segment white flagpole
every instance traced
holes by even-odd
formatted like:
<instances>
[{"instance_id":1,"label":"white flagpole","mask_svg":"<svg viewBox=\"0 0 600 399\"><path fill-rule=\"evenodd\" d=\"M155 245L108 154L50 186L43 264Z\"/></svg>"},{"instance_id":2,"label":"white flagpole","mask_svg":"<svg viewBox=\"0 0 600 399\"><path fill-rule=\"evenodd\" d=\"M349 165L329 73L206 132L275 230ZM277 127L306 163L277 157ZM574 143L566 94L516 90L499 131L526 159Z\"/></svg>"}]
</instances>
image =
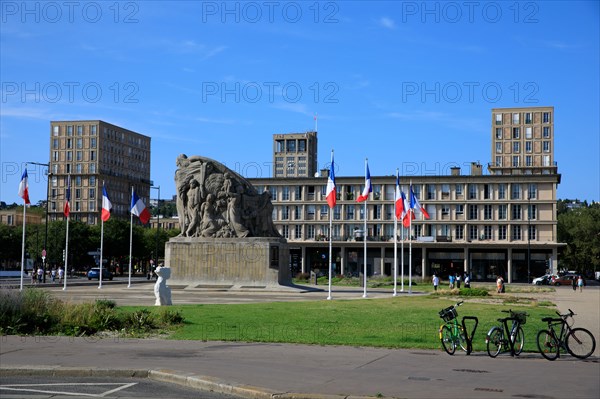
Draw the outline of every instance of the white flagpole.
<instances>
[{"instance_id":1,"label":"white flagpole","mask_svg":"<svg viewBox=\"0 0 600 399\"><path fill-rule=\"evenodd\" d=\"M333 208L330 208L329 213L329 274L328 291L328 295L327 299L330 300L332 299L331 291L332 289L332 218Z\"/></svg>"},{"instance_id":2,"label":"white flagpole","mask_svg":"<svg viewBox=\"0 0 600 399\"><path fill-rule=\"evenodd\" d=\"M409 203L409 211L411 212L409 215L409 257L409 289L408 291L410 295L412 292L412 217L414 211L412 207L412 197L413 193L412 188L412 179L410 183L409 195L411 196Z\"/></svg>"},{"instance_id":3,"label":"white flagpole","mask_svg":"<svg viewBox=\"0 0 600 399\"><path fill-rule=\"evenodd\" d=\"M395 187L394 196L394 207L393 205L394 213L394 280L393 278L394 283L393 296L397 296L397 275L398 269L397 248L397 239L398 217L396 214L396 202L397 200L396 195L399 193L396 191L400 190L399 185L399 181L398 177L399 175L399 171L397 168L397 183Z\"/></svg>"},{"instance_id":4,"label":"white flagpole","mask_svg":"<svg viewBox=\"0 0 600 399\"><path fill-rule=\"evenodd\" d=\"M66 240L65 247L65 260L63 290L67 289L68 262L69 254L68 250L69 238L69 230L70 212L71 214L70 205L70 175L68 175L67 180L67 185L68 195L66 199L69 205L69 212L66 218L66 235L65 242Z\"/></svg>"},{"instance_id":5,"label":"white flagpole","mask_svg":"<svg viewBox=\"0 0 600 399\"><path fill-rule=\"evenodd\" d=\"M316 112L315 113L314 119L315 125L315 132L319 131L317 130L318 116Z\"/></svg>"},{"instance_id":6,"label":"white flagpole","mask_svg":"<svg viewBox=\"0 0 600 399\"><path fill-rule=\"evenodd\" d=\"M132 287L131 286L131 282L132 256L132 230L133 218L133 214L130 208L130 233L129 260L129 269L128 276L129 274L128 283L128 288ZM131 198L133 198L134 188L132 185L132 194Z\"/></svg>"},{"instance_id":7,"label":"white flagpole","mask_svg":"<svg viewBox=\"0 0 600 399\"><path fill-rule=\"evenodd\" d=\"M404 251L404 227L405 226L401 225L401 273L401 292L404 292Z\"/></svg>"},{"instance_id":8,"label":"white flagpole","mask_svg":"<svg viewBox=\"0 0 600 399\"><path fill-rule=\"evenodd\" d=\"M24 271L25 253L25 249L26 227L26 209L27 205L24 200L23 209L23 221L22 242L22 246L21 267L20 288L20 291L24 290L23 289L23 277ZM34 271L36 270L32 269L32 273L36 272Z\"/></svg>"},{"instance_id":9,"label":"white flagpole","mask_svg":"<svg viewBox=\"0 0 600 399\"><path fill-rule=\"evenodd\" d=\"M363 213L364 224L363 245L364 249L363 280L364 289L363 298L367 298L367 235L368 237L367 228L367 206L369 193L367 193L367 197L364 203L364 215ZM365 160L365 185L366 183L367 169L368 161L368 157Z\"/></svg>"},{"instance_id":10,"label":"white flagpole","mask_svg":"<svg viewBox=\"0 0 600 399\"><path fill-rule=\"evenodd\" d=\"M104 221L101 217L101 236L100 257L100 263L99 268L100 266L99 275L99 284L98 289L102 289L102 282L103 272L102 274L103 268L103 241L104 225Z\"/></svg>"}]
</instances>

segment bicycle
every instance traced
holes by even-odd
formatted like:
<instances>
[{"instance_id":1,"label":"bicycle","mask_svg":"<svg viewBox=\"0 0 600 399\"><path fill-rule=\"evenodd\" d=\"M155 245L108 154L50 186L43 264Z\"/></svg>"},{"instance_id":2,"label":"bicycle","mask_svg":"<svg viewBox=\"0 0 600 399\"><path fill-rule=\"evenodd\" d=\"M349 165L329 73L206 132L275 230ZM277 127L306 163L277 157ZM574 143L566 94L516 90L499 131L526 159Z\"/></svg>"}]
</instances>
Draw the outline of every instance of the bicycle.
<instances>
[{"instance_id":1,"label":"bicycle","mask_svg":"<svg viewBox=\"0 0 600 399\"><path fill-rule=\"evenodd\" d=\"M521 326L526 323L526 317L528 314L524 312L517 312L510 309L501 311L510 314L510 317L496 319L503 324L492 327L486 335L486 340L487 352L490 357L495 358L502 350L511 352L511 356L518 356L523 350L525 338L523 330ZM509 339L505 338L505 335L511 338ZM511 324L509 328L509 321Z\"/></svg>"},{"instance_id":2,"label":"bicycle","mask_svg":"<svg viewBox=\"0 0 600 399\"><path fill-rule=\"evenodd\" d=\"M596 345L595 339L591 332L584 328L572 328L567 321L568 317L572 318L576 314L569 308L569 313L563 314L556 312L560 318L544 317L542 321L548 323L548 330L542 330L538 332L537 339L538 348L543 357L552 361L556 359L560 356L560 350L563 349L573 356L580 359L584 359L588 357L594 352ZM558 335L553 327L561 325L560 333Z\"/></svg>"},{"instance_id":3,"label":"bicycle","mask_svg":"<svg viewBox=\"0 0 600 399\"><path fill-rule=\"evenodd\" d=\"M440 326L439 331L439 335L442 346L449 355L454 355L457 345L469 355L472 351L472 338L477 327L478 320L476 317L466 316L462 317L462 326L458 322L456 308L464 303L461 301L453 305L443 309L438 313L445 323ZM467 319L475 320L475 325L470 335L467 332L465 321Z\"/></svg>"}]
</instances>

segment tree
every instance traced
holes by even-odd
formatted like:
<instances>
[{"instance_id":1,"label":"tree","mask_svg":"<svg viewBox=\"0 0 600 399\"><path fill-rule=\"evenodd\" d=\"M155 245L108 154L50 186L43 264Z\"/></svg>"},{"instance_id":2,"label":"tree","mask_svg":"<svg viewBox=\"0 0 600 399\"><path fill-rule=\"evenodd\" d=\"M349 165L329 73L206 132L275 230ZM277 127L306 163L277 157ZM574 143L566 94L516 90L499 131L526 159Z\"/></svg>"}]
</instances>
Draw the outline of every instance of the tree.
<instances>
[{"instance_id":1,"label":"tree","mask_svg":"<svg viewBox=\"0 0 600 399\"><path fill-rule=\"evenodd\" d=\"M568 201L559 201L557 208L559 210L557 228L559 242L564 242L568 245L563 251L561 255L561 268L575 271L585 274L600 270L600 204L596 203L589 205L586 202L582 203L577 202L577 207L569 206L574 202Z\"/></svg>"}]
</instances>

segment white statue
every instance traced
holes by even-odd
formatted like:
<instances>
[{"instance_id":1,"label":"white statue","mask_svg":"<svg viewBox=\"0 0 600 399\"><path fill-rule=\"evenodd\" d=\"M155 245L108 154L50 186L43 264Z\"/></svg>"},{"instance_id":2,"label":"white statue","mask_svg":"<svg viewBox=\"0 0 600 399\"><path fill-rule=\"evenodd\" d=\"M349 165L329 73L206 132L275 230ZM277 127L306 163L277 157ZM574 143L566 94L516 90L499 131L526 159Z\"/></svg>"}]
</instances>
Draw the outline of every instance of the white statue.
<instances>
[{"instance_id":1,"label":"white statue","mask_svg":"<svg viewBox=\"0 0 600 399\"><path fill-rule=\"evenodd\" d=\"M171 289L167 285L165 281L171 277L171 270L169 267L159 266L154 270L158 277L154 287L154 291L156 298L155 306L165 306L172 305L171 296Z\"/></svg>"}]
</instances>

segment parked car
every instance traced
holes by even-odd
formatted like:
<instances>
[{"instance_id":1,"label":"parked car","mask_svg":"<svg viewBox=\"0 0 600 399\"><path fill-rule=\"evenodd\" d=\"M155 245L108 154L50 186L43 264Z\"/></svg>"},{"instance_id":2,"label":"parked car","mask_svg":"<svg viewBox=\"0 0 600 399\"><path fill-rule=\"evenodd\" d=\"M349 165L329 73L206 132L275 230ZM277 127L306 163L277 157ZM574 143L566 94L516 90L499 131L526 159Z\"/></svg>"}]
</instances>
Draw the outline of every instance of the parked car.
<instances>
[{"instance_id":1,"label":"parked car","mask_svg":"<svg viewBox=\"0 0 600 399\"><path fill-rule=\"evenodd\" d=\"M535 278L532 280L532 284L537 285L550 285L552 282L552 278L557 276L554 276L550 274L546 274L546 275L539 277Z\"/></svg>"},{"instance_id":2,"label":"parked car","mask_svg":"<svg viewBox=\"0 0 600 399\"><path fill-rule=\"evenodd\" d=\"M572 285L572 283L573 279L577 279L578 276L575 274L566 274L564 275L559 277L557 276L553 276L551 282L551 284L556 286L565 285Z\"/></svg>"},{"instance_id":3,"label":"parked car","mask_svg":"<svg viewBox=\"0 0 600 399\"><path fill-rule=\"evenodd\" d=\"M100 279L100 268L92 268L88 271L87 276L88 280L95 279ZM105 280L107 279L112 281L113 279L113 274L107 269L102 268L102 279Z\"/></svg>"}]
</instances>

